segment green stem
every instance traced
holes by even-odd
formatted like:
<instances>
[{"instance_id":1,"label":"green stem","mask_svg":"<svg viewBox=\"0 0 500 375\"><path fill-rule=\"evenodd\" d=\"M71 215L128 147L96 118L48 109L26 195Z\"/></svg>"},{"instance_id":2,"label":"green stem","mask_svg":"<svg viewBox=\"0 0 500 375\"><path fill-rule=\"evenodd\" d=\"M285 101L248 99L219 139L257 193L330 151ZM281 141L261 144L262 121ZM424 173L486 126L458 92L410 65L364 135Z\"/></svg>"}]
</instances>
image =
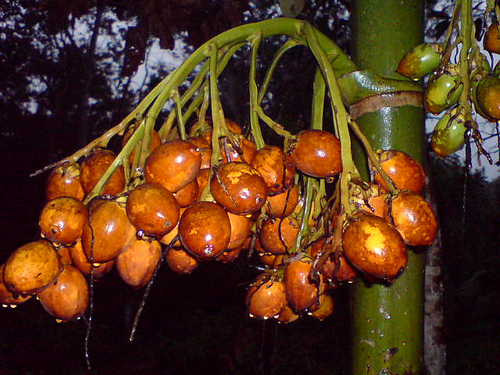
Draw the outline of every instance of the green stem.
<instances>
[{"instance_id":1,"label":"green stem","mask_svg":"<svg viewBox=\"0 0 500 375\"><path fill-rule=\"evenodd\" d=\"M250 38L251 46L252 46L251 53L249 76L250 109L250 118L251 132L258 151L265 146L265 142L263 138L259 123L258 106L258 89L256 81L257 58L258 54L258 50L262 37L261 33L257 33Z\"/></svg>"},{"instance_id":2,"label":"green stem","mask_svg":"<svg viewBox=\"0 0 500 375\"><path fill-rule=\"evenodd\" d=\"M209 49L210 57L210 87L211 109L213 122L212 139L212 156L211 163L212 167L218 166L220 153L219 144L219 139L221 135L221 127L225 125L225 119L220 101L217 80L217 60L218 54L216 45L212 44Z\"/></svg>"},{"instance_id":3,"label":"green stem","mask_svg":"<svg viewBox=\"0 0 500 375\"><path fill-rule=\"evenodd\" d=\"M311 129L323 130L323 125L324 105L325 99L326 85L321 70L317 68L315 73L313 91L312 105L311 120Z\"/></svg>"},{"instance_id":4,"label":"green stem","mask_svg":"<svg viewBox=\"0 0 500 375\"><path fill-rule=\"evenodd\" d=\"M175 110L180 137L182 140L186 140L186 132L185 128L184 117L182 113L182 105L178 89L177 88L174 92Z\"/></svg>"}]
</instances>

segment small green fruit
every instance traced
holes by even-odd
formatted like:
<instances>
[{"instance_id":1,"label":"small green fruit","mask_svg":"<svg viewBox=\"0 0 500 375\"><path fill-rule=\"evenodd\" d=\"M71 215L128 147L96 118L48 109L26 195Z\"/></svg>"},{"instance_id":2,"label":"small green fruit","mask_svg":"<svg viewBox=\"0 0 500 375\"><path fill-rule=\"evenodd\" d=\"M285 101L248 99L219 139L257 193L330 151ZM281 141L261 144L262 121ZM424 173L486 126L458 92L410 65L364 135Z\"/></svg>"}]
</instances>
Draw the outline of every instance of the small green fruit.
<instances>
[{"instance_id":1,"label":"small green fruit","mask_svg":"<svg viewBox=\"0 0 500 375\"><path fill-rule=\"evenodd\" d=\"M481 80L478 85L475 93L476 97L477 104L480 110L486 114L490 119L500 120L500 78L490 75Z\"/></svg>"},{"instance_id":2,"label":"small green fruit","mask_svg":"<svg viewBox=\"0 0 500 375\"><path fill-rule=\"evenodd\" d=\"M463 148L465 141L465 133L467 129L465 125L465 118L463 113L458 111L458 109L453 109L446 112L437 124L433 132L431 141L432 149L437 156L445 157Z\"/></svg>"},{"instance_id":3,"label":"small green fruit","mask_svg":"<svg viewBox=\"0 0 500 375\"><path fill-rule=\"evenodd\" d=\"M436 69L438 68L443 48L440 44L422 44L415 47L406 54L400 62L397 71L404 76L417 80L428 74L432 73Z\"/></svg>"},{"instance_id":4,"label":"small green fruit","mask_svg":"<svg viewBox=\"0 0 500 375\"><path fill-rule=\"evenodd\" d=\"M457 103L463 89L463 85L459 76L456 66L450 66L445 71L438 75L436 75L430 80L425 92L424 99L424 103L427 111L437 115Z\"/></svg>"}]
</instances>

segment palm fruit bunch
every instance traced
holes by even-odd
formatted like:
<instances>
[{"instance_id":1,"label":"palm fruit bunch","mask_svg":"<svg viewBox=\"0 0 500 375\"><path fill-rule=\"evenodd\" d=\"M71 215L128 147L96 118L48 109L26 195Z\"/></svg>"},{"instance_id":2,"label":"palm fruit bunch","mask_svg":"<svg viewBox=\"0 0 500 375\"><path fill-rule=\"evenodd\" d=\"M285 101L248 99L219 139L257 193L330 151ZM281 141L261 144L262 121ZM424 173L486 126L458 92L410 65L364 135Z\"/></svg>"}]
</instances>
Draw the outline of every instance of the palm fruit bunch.
<instances>
[{"instance_id":1,"label":"palm fruit bunch","mask_svg":"<svg viewBox=\"0 0 500 375\"><path fill-rule=\"evenodd\" d=\"M500 54L499 23L495 20L499 10L498 5L489 2L485 15L491 15L489 27L483 37L483 49L479 45L471 12L460 5L455 7L453 17L455 21L451 22L444 43L428 43L419 45L408 52L400 62L397 71L402 75L415 80L426 78L424 97L424 104L428 113L440 116L431 135L431 148L437 156L443 158L462 149L465 145L469 148L471 142L475 143L479 153L484 155L491 164L491 157L483 146L483 139L479 125L486 126L485 121L478 121L478 115L488 121L496 124L500 119L500 82L498 66L492 67L493 55ZM488 52L490 59L482 51ZM470 152L466 152L469 158Z\"/></svg>"},{"instance_id":2,"label":"palm fruit bunch","mask_svg":"<svg viewBox=\"0 0 500 375\"><path fill-rule=\"evenodd\" d=\"M349 116L339 95L332 89L329 99L336 111L334 131L323 130L323 117L317 115L310 128L292 134L266 115L260 104L275 66L281 54L277 54L260 89L255 78L259 33L254 35L254 25L238 28L238 33L248 30L252 49L250 65L250 125L243 127L225 118L217 87L217 77L241 44L239 34L232 45L217 49L211 42L203 46L166 78L120 123L72 155L41 170L51 170L46 187L46 203L39 216L40 238L16 249L1 268L1 298L4 305L16 305L35 295L46 310L61 322L76 319L85 314L92 294L88 286L114 268L126 284L134 288L151 286L164 260L172 272L183 275L194 272L200 264L212 261L230 263L244 253L261 271L249 285L246 301L251 317L291 322L306 314L322 321L334 311L331 289L360 277L375 283L391 283L405 270L408 260L408 249L429 246L437 235L437 220L428 202L421 196L426 177L421 165L409 155L399 150L373 151L368 143L362 143L370 161L371 181L363 181L354 164L350 147L350 128L357 137L364 137L355 123ZM260 127L263 123L276 133L278 140L265 142ZM116 154L108 147L110 139L121 136L121 149ZM336 80L331 69L325 69L323 78L331 88ZM309 45L314 46L316 35L306 24L304 29ZM197 71L188 89L179 90L189 73ZM263 22L292 23L298 20L272 20Z\"/></svg>"}]
</instances>

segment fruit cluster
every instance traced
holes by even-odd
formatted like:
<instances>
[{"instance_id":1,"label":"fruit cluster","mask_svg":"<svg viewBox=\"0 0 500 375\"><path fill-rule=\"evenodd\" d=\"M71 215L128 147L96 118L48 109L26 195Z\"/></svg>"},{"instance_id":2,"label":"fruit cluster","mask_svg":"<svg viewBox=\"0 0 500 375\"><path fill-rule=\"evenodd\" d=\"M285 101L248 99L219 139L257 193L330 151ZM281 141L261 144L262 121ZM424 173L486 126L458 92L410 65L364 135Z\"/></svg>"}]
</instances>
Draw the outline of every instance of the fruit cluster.
<instances>
[{"instance_id":1,"label":"fruit cluster","mask_svg":"<svg viewBox=\"0 0 500 375\"><path fill-rule=\"evenodd\" d=\"M399 64L398 73L415 80L428 76L424 96L424 102L427 112L441 116L432 133L431 144L433 152L440 157L445 157L458 151L473 141L480 152L491 162L490 154L482 147L483 141L476 114L491 122L497 123L500 119L500 65L492 66L476 41L471 12L457 5L454 11L453 20L450 24L446 39L443 43L422 44L409 51ZM493 20L484 36L483 47L491 55L500 53L499 23ZM460 17L460 25L456 22ZM453 55L458 57L453 61ZM493 10L488 8L487 13Z\"/></svg>"},{"instance_id":2,"label":"fruit cluster","mask_svg":"<svg viewBox=\"0 0 500 375\"><path fill-rule=\"evenodd\" d=\"M112 151L101 148L92 149L79 163L58 166L49 175L46 191L47 202L40 213L39 222L41 238L16 249L1 268L0 298L3 304L16 306L36 294L45 310L64 322L83 316L89 304L89 288L86 276L98 279L115 267L123 282L140 289L152 280L153 273L164 258L171 270L179 274L189 274L205 261L232 262L244 249L253 252L259 260L262 272L250 286L247 297L248 312L252 316L264 319L275 317L284 322L291 322L305 312L321 320L333 313L333 301L327 290L362 274L372 282L392 282L407 265L407 246L423 246L431 244L437 232L437 222L430 206L421 196L425 180L423 169L412 157L400 151L391 150L378 153L372 184L352 180L350 185L348 210L341 208L339 193L329 199L325 190L326 183L334 184L343 168L341 144L337 136L322 130L304 130L289 138L282 147L269 145L258 148L251 136L245 136L241 126L227 120L222 126L224 136L215 136L210 120L195 124L184 140L171 133L163 143L155 131L151 134L148 154L137 178L131 178L130 165L134 165L135 153L130 152L128 169L121 165L106 173L117 157ZM133 132L132 128L123 137L124 148ZM93 194L100 185L99 194Z\"/></svg>"}]
</instances>

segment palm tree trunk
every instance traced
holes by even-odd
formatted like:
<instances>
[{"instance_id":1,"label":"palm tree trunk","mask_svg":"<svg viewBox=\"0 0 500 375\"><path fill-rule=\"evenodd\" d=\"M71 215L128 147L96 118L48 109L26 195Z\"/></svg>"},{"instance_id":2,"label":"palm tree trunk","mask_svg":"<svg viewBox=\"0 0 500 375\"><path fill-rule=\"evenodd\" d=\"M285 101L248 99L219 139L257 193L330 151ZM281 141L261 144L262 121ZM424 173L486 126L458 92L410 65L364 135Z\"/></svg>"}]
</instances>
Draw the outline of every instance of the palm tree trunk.
<instances>
[{"instance_id":1,"label":"palm tree trunk","mask_svg":"<svg viewBox=\"0 0 500 375\"><path fill-rule=\"evenodd\" d=\"M423 319L424 307L423 294L425 253L410 250L408 266L404 273L390 285L358 281L352 294L352 346L352 374L392 374L396 375L421 374L423 370ZM408 50L422 42L423 32L423 0L358 0L352 2L352 56L361 69L370 69L387 78L404 79L395 72L399 61ZM356 120L375 149L397 149L407 152L421 162L424 158L425 146L424 113L422 106L418 104L401 106L394 95L384 95L384 104L376 109L369 109ZM365 160L360 148L355 151L358 160ZM364 171L367 178L366 166L359 165L360 169Z\"/></svg>"}]
</instances>

